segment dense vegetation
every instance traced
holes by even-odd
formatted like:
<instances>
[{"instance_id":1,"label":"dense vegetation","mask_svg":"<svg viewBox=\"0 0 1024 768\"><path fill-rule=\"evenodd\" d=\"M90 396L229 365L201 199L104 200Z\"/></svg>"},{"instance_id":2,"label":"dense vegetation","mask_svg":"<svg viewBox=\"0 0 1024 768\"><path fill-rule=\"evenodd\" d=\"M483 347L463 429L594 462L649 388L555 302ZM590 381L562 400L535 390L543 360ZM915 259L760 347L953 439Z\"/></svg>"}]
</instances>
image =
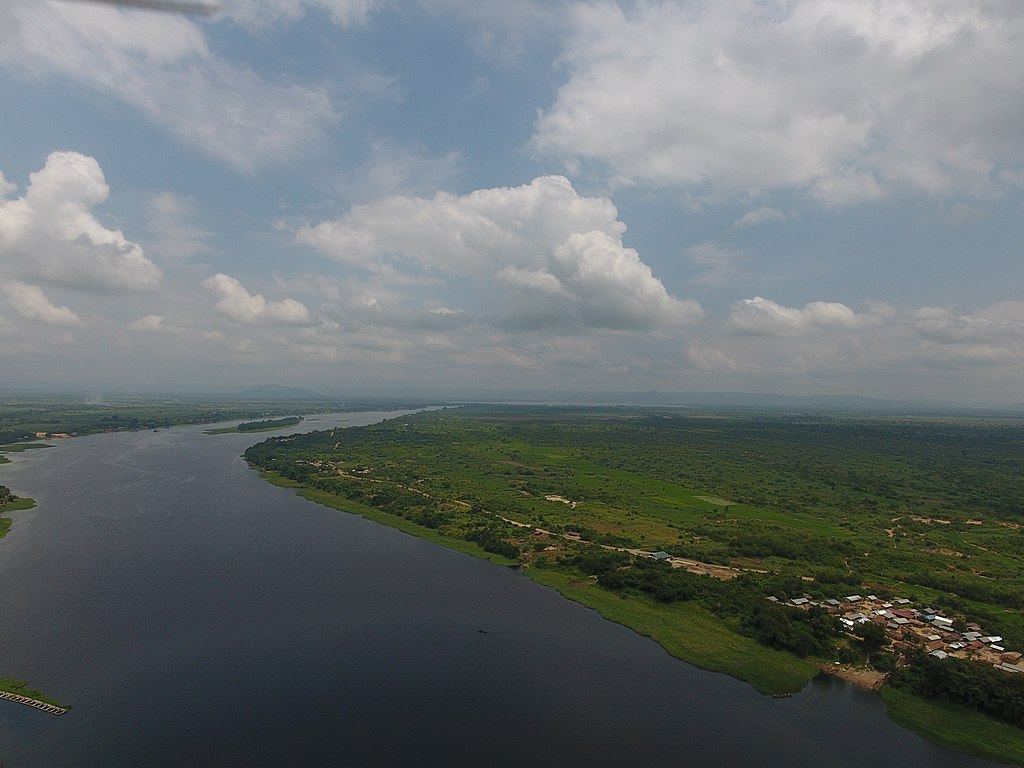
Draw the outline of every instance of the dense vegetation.
<instances>
[{"instance_id":1,"label":"dense vegetation","mask_svg":"<svg viewBox=\"0 0 1024 768\"><path fill-rule=\"evenodd\" d=\"M601 411L560 412L504 411L436 412L359 429L275 439L249 449L250 462L353 499L370 499L392 511L432 517L438 525L467 526L454 499L492 514L555 531L572 530L600 543L654 549L707 562L757 567L796 577L811 577L832 597L866 581L899 586L955 610L979 610L1001 635L1020 633L1023 624L1004 610L1024 606L1024 428L1020 423L977 421L946 422L816 417L696 417L674 413ZM528 530L505 530L508 540L528 538Z\"/></svg>"},{"instance_id":2,"label":"dense vegetation","mask_svg":"<svg viewBox=\"0 0 1024 768\"><path fill-rule=\"evenodd\" d=\"M928 697L937 697L965 705L984 712L1018 727L1024 728L1024 675L1003 673L989 666L955 658L950 658L939 660L918 652L910 665L898 667L889 678L890 685Z\"/></svg>"},{"instance_id":3,"label":"dense vegetation","mask_svg":"<svg viewBox=\"0 0 1024 768\"><path fill-rule=\"evenodd\" d=\"M1014 420L880 418L736 413L699 415L680 411L502 407L423 413L367 427L275 438L248 449L247 460L357 511L368 510L453 540L469 540L528 566L530 575L637 628L652 620L665 627L674 612L656 606L692 606L728 631L798 656L871 665L888 673L897 664L878 625L847 632L822 610L799 610L779 603L802 594L827 599L863 590L884 596L904 596L980 623L1012 649L1024 650L1024 536L1024 424ZM733 668L714 648L688 646L682 654L749 680L763 679L768 656ZM894 678L904 691L948 696L963 680L946 685L903 672ZM640 554L659 551L698 562L702 576ZM957 700L1001 717L1007 716L982 701L1005 700L991 691ZM628 598L616 604L599 599L598 591ZM1008 712L1021 704L1011 695Z\"/></svg>"}]
</instances>

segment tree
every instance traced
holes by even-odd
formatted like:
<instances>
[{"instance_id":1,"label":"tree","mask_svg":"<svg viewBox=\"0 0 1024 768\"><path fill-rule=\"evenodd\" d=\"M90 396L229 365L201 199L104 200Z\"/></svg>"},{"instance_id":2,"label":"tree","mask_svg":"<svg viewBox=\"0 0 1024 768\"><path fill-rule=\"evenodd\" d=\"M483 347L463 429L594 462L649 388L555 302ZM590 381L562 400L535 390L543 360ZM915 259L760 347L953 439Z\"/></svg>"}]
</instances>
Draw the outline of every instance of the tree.
<instances>
[{"instance_id":1,"label":"tree","mask_svg":"<svg viewBox=\"0 0 1024 768\"><path fill-rule=\"evenodd\" d=\"M864 650L867 655L871 656L877 653L888 644L888 639L884 627L880 624L872 623L858 624L854 630L854 634L861 638Z\"/></svg>"}]
</instances>

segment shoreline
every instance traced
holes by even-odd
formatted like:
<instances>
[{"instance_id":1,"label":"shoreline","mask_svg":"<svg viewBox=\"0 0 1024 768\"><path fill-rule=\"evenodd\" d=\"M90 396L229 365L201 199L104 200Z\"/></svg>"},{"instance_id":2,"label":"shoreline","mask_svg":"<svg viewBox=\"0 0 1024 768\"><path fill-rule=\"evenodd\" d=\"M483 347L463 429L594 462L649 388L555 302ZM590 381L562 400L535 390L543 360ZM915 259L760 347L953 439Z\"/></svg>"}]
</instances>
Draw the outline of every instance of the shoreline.
<instances>
[{"instance_id":1,"label":"shoreline","mask_svg":"<svg viewBox=\"0 0 1024 768\"><path fill-rule=\"evenodd\" d=\"M840 679L861 690L879 692L885 683L887 676L883 673L863 668L852 667L848 665L823 664L819 670L822 674Z\"/></svg>"},{"instance_id":2,"label":"shoreline","mask_svg":"<svg viewBox=\"0 0 1024 768\"><path fill-rule=\"evenodd\" d=\"M697 623L708 632L731 640L725 652L707 653L707 644L685 642L682 638L693 634L672 632L671 608L641 604L623 605L626 601L612 593L595 592L583 593L590 584L576 581L563 571L531 568L523 568L524 575L535 583L553 589L563 597L596 611L604 620L621 625L642 636L649 637L671 656L702 670L726 674L749 685L763 695L786 698L798 692L816 676L824 674L835 677L856 688L878 694L885 702L887 715L893 722L943 748L1004 763L1024 766L1024 753L1018 753L1016 743L1007 744L1001 749L975 745L970 737L975 727L984 726L1004 735L1019 729L965 708L972 723L968 733L953 733L957 720L945 721L941 733L924 722L945 708L944 702L892 691L884 683L885 676L875 671L811 661L765 647L732 631L720 622L699 616L699 611L675 606L675 613L687 613L687 627ZM290 488L303 498L335 510L362 517L450 549L501 565L494 556L481 550L453 546L451 541L400 517L401 524L393 524L389 513L377 510L369 514L346 506L358 506L347 499L328 504L328 494L254 466L263 480L274 486ZM742 656L751 649L766 664L759 667ZM780 654L768 662L766 656Z\"/></svg>"}]
</instances>

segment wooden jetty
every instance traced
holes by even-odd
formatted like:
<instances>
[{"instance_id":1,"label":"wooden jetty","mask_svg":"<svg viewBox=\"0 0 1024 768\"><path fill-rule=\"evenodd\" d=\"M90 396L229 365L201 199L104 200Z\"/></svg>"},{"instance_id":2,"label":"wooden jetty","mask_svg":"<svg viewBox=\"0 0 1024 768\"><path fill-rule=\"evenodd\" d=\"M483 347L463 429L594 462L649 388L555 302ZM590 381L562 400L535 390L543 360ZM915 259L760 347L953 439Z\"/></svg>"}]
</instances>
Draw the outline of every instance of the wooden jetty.
<instances>
[{"instance_id":1,"label":"wooden jetty","mask_svg":"<svg viewBox=\"0 0 1024 768\"><path fill-rule=\"evenodd\" d=\"M45 712L55 715L62 715L68 711L66 707L62 707L18 694L5 691L0 691L0 698L8 700L38 709Z\"/></svg>"}]
</instances>

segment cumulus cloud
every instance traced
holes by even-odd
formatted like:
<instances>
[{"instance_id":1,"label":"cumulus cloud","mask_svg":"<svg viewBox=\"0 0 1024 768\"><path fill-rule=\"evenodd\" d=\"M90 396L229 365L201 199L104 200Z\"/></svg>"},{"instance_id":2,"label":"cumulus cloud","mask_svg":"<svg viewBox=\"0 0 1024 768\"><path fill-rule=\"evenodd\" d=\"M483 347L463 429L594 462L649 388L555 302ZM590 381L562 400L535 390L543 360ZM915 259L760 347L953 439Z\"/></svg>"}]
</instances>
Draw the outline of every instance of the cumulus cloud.
<instances>
[{"instance_id":1,"label":"cumulus cloud","mask_svg":"<svg viewBox=\"0 0 1024 768\"><path fill-rule=\"evenodd\" d=\"M1024 302L1002 302L965 311L947 307L914 307L871 303L861 313L837 303L812 302L799 309L785 307L760 297L738 303L724 326L705 327L700 339L688 341L685 352L689 369L702 375L743 375L746 385L764 387L766 391L852 392L855 385L861 394L909 397L940 397L975 402L986 397L1021 400L1020 387L1007 382L1022 381L1024 354Z\"/></svg>"},{"instance_id":2,"label":"cumulus cloud","mask_svg":"<svg viewBox=\"0 0 1024 768\"><path fill-rule=\"evenodd\" d=\"M143 290L155 287L163 276L161 270L147 258L139 245L126 239L121 231L103 226L90 210L107 199L109 190L100 167L94 158L76 152L52 152L42 169L30 175L30 182L24 197L0 201L0 249L6 267L16 273L68 285L98 289L115 289Z\"/></svg>"},{"instance_id":3,"label":"cumulus cloud","mask_svg":"<svg viewBox=\"0 0 1024 768\"><path fill-rule=\"evenodd\" d=\"M702 313L697 302L672 297L636 252L621 242L625 227L608 197L581 197L564 176L539 177L520 187L483 189L461 196L441 192L431 198L398 196L353 208L346 216L299 229L297 241L314 247L352 267L382 274L430 275L447 282L470 278L498 295L511 322L538 321L551 324L620 329L666 327L698 318Z\"/></svg>"},{"instance_id":4,"label":"cumulus cloud","mask_svg":"<svg viewBox=\"0 0 1024 768\"><path fill-rule=\"evenodd\" d=\"M55 306L42 290L37 286L21 283L13 283L4 287L10 304L17 314L29 321L55 326L70 326L81 325L82 321L76 313L66 306Z\"/></svg>"},{"instance_id":5,"label":"cumulus cloud","mask_svg":"<svg viewBox=\"0 0 1024 768\"><path fill-rule=\"evenodd\" d=\"M237 279L222 273L219 273L203 281L203 286L217 297L215 308L218 312L237 322L250 324L261 323L302 326L315 324L312 316L308 309L299 301L289 298L278 301L268 301L260 294L250 294Z\"/></svg>"},{"instance_id":6,"label":"cumulus cloud","mask_svg":"<svg viewBox=\"0 0 1024 768\"><path fill-rule=\"evenodd\" d=\"M262 161L288 156L319 137L324 126L335 119L335 108L327 91L322 86L270 81L249 68L224 60L210 51L202 27L184 17L70 3L54 4L14 0L0 4L0 65L18 73L39 76L56 75L125 101L182 139L243 171L251 171Z\"/></svg>"},{"instance_id":7,"label":"cumulus cloud","mask_svg":"<svg viewBox=\"0 0 1024 768\"><path fill-rule=\"evenodd\" d=\"M745 333L761 335L797 335L823 327L858 328L870 320L865 316L859 315L846 305L836 302L817 301L806 304L803 309L790 308L761 297L742 300L734 306L730 318L732 327Z\"/></svg>"},{"instance_id":8,"label":"cumulus cloud","mask_svg":"<svg viewBox=\"0 0 1024 768\"><path fill-rule=\"evenodd\" d=\"M742 0L732 3L647 2L623 7L609 2L576 5L563 57L569 75L552 106L538 117L532 142L537 150L566 158L598 161L614 177L694 187L710 195L746 195L784 187L805 190L828 206L881 198L900 188L931 195L988 193L1021 184L1024 150L1018 138L1024 131L1024 59L1019 54L1019 41L1024 31L1024 6L1002 2L965 3L954 0L897 0L853 4L842 0Z\"/></svg>"}]
</instances>

